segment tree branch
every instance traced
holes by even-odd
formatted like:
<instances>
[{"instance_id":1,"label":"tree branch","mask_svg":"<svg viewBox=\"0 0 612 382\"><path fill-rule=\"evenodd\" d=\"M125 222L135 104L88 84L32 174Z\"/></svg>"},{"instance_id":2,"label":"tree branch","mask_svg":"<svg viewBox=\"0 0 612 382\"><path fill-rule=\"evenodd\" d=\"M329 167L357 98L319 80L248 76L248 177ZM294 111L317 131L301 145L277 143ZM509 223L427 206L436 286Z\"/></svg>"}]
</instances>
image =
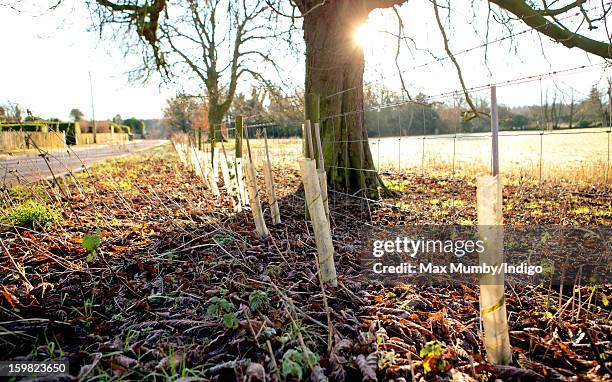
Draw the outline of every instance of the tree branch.
<instances>
[{"instance_id":1,"label":"tree branch","mask_svg":"<svg viewBox=\"0 0 612 382\"><path fill-rule=\"evenodd\" d=\"M561 27L554 24L548 20L542 15L542 11L533 8L523 0L488 0L492 3L513 14L525 23L539 32L547 36L569 48L576 47L587 52L601 57L605 59L612 59L612 44L594 40Z\"/></svg>"},{"instance_id":2,"label":"tree branch","mask_svg":"<svg viewBox=\"0 0 612 382\"><path fill-rule=\"evenodd\" d=\"M432 0L436 21L443 39L445 51L451 60L454 65L456 69L459 80L464 93L465 99L472 112L474 117L481 115L486 114L478 111L471 98L469 94L463 78L460 66L458 62L453 54L450 49L448 39L441 20L439 14L437 2L436 0Z\"/></svg>"}]
</instances>

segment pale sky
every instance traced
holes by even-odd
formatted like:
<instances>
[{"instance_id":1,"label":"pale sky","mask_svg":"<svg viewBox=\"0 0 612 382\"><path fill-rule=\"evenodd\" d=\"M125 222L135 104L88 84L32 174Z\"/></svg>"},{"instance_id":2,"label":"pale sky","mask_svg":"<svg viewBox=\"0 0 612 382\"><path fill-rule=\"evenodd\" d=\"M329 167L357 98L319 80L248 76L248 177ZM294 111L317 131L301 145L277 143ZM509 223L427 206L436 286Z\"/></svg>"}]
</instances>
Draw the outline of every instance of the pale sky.
<instances>
[{"instance_id":1,"label":"pale sky","mask_svg":"<svg viewBox=\"0 0 612 382\"><path fill-rule=\"evenodd\" d=\"M96 119L108 119L119 113L122 117L160 118L167 98L182 88L193 88L186 80L177 82L181 85L159 88L159 80L153 79L149 84L129 83L127 72L137 64L137 57L123 58L118 43L111 41L101 41L95 32L90 32L91 19L81 0L67 1L57 10L41 15L30 7L19 13L5 7L0 7L0 35L3 36L0 87L0 104L15 102L44 118L55 117L66 119L71 108L80 108L88 118L92 115L88 72L92 73ZM484 65L484 48L457 56L468 87L580 66L600 63L604 61L575 49L570 50L534 32L529 32L516 37L512 45L508 42L490 44L488 51L488 65ZM587 94L591 86L597 82L603 90L606 78L612 74L600 66L550 79L498 89L500 103L515 106L540 103L540 95L555 90L569 95L573 87L577 99ZM395 33L397 28L394 14L388 10L373 12L370 16L366 45L366 81L376 81L397 90L399 82L394 61L396 39L376 30L386 29ZM403 48L399 61L411 93L437 94L460 88L456 73L449 60L416 69L412 67L432 61L431 54L419 51L412 55ZM428 48L438 57L444 56L442 40L434 19L431 4L428 0L412 0L400 8L408 36L413 38L419 48ZM452 29L448 30L451 49L456 52L484 43L486 12L486 3L481 1L481 9L475 8L454 6L452 17ZM303 64L297 57L295 62L285 64L287 80L295 84L301 84L304 76ZM490 41L505 34L499 25L493 25L490 32ZM602 28L591 35L596 38L605 39L605 33ZM589 0L586 9L602 3L598 0ZM513 31L518 32L528 27L517 23ZM250 84L246 80L239 89L247 92ZM568 17L565 21L570 24L577 17ZM473 23L473 13L478 21Z\"/></svg>"}]
</instances>

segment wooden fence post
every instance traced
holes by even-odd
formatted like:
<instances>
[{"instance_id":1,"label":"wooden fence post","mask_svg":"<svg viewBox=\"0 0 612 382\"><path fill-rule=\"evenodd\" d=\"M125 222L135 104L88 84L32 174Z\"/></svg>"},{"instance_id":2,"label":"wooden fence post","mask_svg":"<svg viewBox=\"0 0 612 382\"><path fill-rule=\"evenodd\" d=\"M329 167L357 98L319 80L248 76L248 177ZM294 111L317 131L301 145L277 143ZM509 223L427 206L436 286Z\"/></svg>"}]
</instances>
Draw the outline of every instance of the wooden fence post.
<instances>
[{"instance_id":1,"label":"wooden fence post","mask_svg":"<svg viewBox=\"0 0 612 382\"><path fill-rule=\"evenodd\" d=\"M491 86L492 116L491 120L492 126L492 176L482 176L477 179L477 207L479 236L484 242L484 250L479 256L479 264L493 266L501 266L504 261L503 250L503 215L502 183L499 173L498 138L498 124L496 97L496 88ZM510 363L512 358L510 346L504 290L504 276L503 272L499 274L482 274L480 278L480 301L481 317L484 329L484 343L490 363L506 365Z\"/></svg>"},{"instance_id":2,"label":"wooden fence post","mask_svg":"<svg viewBox=\"0 0 612 382\"><path fill-rule=\"evenodd\" d=\"M319 109L320 107L320 98L319 94L313 93L307 93L305 96L305 122L306 120L310 121L310 128L307 132L312 138L312 128L314 124L319 123L320 115ZM305 142L304 152L304 156L308 158L309 157L307 147L308 142ZM305 124L305 131L308 127ZM316 158L316 154L314 151L313 154Z\"/></svg>"},{"instance_id":3,"label":"wooden fence post","mask_svg":"<svg viewBox=\"0 0 612 382\"><path fill-rule=\"evenodd\" d=\"M269 152L268 142L267 135L267 130L268 129L264 128L264 141L266 157L265 161L264 170L264 174L266 185L267 190L268 200L270 207L272 219L274 225L281 223L281 220L279 207L275 192L275 188L272 169Z\"/></svg>"}]
</instances>

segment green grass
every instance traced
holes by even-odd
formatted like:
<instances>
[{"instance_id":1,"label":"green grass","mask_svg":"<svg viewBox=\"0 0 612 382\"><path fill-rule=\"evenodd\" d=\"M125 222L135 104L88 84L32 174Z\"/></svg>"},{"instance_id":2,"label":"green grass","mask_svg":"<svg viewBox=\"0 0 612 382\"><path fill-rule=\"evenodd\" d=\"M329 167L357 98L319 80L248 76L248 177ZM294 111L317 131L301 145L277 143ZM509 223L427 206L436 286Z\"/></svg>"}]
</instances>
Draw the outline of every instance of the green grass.
<instances>
[{"instance_id":1,"label":"green grass","mask_svg":"<svg viewBox=\"0 0 612 382\"><path fill-rule=\"evenodd\" d=\"M43 203L32 200L27 201L5 211L7 215L2 219L2 223L9 226L25 228L35 230L47 229L60 219L60 214L51 207Z\"/></svg>"}]
</instances>

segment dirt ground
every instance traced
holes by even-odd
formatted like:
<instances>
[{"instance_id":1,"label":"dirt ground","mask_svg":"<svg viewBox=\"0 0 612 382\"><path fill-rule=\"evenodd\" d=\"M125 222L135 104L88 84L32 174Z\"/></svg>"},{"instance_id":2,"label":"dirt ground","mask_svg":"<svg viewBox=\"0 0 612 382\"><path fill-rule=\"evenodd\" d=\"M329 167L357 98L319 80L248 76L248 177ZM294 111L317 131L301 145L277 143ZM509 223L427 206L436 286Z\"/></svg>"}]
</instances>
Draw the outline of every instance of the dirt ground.
<instances>
[{"instance_id":1,"label":"dirt ground","mask_svg":"<svg viewBox=\"0 0 612 382\"><path fill-rule=\"evenodd\" d=\"M0 269L0 360L42 360L62 358L70 361L70 375L62 380L251 380L373 381L378 380L610 380L612 327L608 302L612 295L611 285L579 286L562 298L547 286L518 286L506 292L513 360L512 366L493 366L486 361L479 321L478 288L474 286L386 286L359 278L359 255L368 250L364 223L390 227L403 224L475 224L475 186L472 179L407 174L382 176L401 195L382 204L356 204L332 192L332 227L339 286L322 291L318 280L312 229L304 221L304 207L299 191L300 176L293 168L274 166L283 223L269 227L271 234L267 239L256 238L250 211L233 214L228 196L216 197L181 164L168 146L95 166L91 170L51 185L7 190L2 194L3 224ZM612 223L612 201L596 189L571 190L519 180L504 187L504 223L517 225L540 224L593 225ZM16 228L5 221L14 209L30 200L50 208L59 215L43 227Z\"/></svg>"}]
</instances>

